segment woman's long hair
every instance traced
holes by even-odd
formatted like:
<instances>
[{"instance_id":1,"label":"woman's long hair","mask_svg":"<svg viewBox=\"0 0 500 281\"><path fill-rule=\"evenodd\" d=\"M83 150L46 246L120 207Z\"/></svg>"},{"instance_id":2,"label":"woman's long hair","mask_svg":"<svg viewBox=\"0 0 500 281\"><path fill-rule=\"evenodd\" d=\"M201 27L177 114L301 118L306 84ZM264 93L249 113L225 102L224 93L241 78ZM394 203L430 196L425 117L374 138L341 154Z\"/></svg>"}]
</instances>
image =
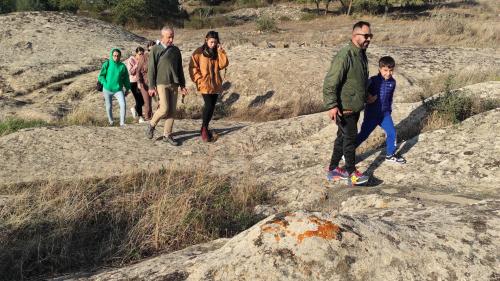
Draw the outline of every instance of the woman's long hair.
<instances>
[{"instance_id":1,"label":"woman's long hair","mask_svg":"<svg viewBox=\"0 0 500 281\"><path fill-rule=\"evenodd\" d=\"M206 57L208 57L211 59L217 59L217 48L209 48L207 42L208 39L216 39L218 44L220 42L218 32L212 30L208 32L205 38L205 41L202 47L203 51L203 55Z\"/></svg>"}]
</instances>

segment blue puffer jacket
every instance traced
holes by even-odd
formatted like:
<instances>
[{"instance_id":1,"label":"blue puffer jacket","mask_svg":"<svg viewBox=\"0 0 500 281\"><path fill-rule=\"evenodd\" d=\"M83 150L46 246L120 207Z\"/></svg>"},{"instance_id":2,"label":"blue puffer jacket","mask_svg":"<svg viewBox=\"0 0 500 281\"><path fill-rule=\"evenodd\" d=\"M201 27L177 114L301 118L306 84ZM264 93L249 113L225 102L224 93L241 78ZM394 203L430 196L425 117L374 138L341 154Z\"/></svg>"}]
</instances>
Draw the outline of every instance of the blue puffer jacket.
<instances>
[{"instance_id":1,"label":"blue puffer jacket","mask_svg":"<svg viewBox=\"0 0 500 281\"><path fill-rule=\"evenodd\" d=\"M376 101L371 104L366 104L365 111L365 115L377 116L381 116L387 113L390 114L392 111L392 106L393 96L396 86L396 81L391 77L390 79L386 80L379 74L375 76L372 76L369 80L369 84L368 91L370 95L376 95L377 97Z\"/></svg>"}]
</instances>

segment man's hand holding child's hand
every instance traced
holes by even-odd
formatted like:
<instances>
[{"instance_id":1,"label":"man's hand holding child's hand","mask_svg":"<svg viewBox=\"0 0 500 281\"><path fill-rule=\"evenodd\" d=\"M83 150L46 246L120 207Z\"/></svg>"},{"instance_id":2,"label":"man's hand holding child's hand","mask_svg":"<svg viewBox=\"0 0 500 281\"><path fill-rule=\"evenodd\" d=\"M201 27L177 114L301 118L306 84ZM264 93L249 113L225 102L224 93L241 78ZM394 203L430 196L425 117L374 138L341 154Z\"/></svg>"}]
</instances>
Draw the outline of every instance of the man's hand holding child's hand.
<instances>
[{"instance_id":1,"label":"man's hand holding child's hand","mask_svg":"<svg viewBox=\"0 0 500 281\"><path fill-rule=\"evenodd\" d=\"M368 95L367 99L367 103L368 103L370 104L375 102L377 98L377 95Z\"/></svg>"}]
</instances>

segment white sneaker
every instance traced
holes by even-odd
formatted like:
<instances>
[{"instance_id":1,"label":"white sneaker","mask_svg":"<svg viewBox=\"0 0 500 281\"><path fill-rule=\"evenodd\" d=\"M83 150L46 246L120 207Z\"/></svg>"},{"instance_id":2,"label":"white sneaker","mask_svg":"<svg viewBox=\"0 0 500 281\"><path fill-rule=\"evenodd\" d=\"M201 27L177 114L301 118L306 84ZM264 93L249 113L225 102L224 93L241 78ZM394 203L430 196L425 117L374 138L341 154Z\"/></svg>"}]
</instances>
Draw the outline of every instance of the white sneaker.
<instances>
[{"instance_id":1,"label":"white sneaker","mask_svg":"<svg viewBox=\"0 0 500 281\"><path fill-rule=\"evenodd\" d=\"M138 114L134 107L133 107L130 109L133 117L135 120L138 116Z\"/></svg>"},{"instance_id":2,"label":"white sneaker","mask_svg":"<svg viewBox=\"0 0 500 281\"><path fill-rule=\"evenodd\" d=\"M113 126L114 125L114 121L107 121L109 122L109 126Z\"/></svg>"},{"instance_id":3,"label":"white sneaker","mask_svg":"<svg viewBox=\"0 0 500 281\"><path fill-rule=\"evenodd\" d=\"M139 117L138 123L145 123L146 122L143 117Z\"/></svg>"}]
</instances>

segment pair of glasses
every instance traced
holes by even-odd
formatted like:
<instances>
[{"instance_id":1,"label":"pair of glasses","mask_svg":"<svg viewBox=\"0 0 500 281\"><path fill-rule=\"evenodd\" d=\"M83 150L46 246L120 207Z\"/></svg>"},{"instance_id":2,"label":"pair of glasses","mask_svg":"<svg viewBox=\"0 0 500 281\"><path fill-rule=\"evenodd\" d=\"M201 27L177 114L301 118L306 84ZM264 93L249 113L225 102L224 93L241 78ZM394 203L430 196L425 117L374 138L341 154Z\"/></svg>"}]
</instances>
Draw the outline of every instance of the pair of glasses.
<instances>
[{"instance_id":1,"label":"pair of glasses","mask_svg":"<svg viewBox=\"0 0 500 281\"><path fill-rule=\"evenodd\" d=\"M373 34L370 33L364 34L359 33L354 35L360 35L364 37L365 39L369 39L373 38Z\"/></svg>"}]
</instances>

